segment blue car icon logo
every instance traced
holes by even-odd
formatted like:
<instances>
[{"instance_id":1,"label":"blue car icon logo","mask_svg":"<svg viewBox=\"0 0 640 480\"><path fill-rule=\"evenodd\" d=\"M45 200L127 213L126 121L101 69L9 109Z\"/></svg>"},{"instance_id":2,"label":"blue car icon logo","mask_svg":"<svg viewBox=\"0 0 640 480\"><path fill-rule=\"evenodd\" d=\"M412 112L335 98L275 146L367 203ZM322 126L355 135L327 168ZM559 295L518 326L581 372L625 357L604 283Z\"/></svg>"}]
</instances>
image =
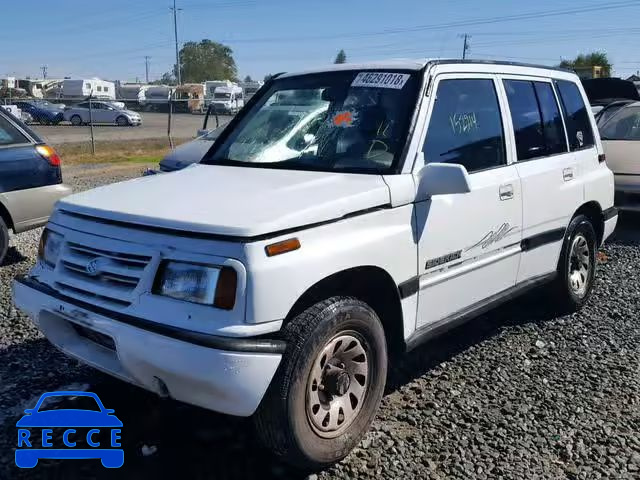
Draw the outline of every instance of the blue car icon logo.
<instances>
[{"instance_id":1,"label":"blue car icon logo","mask_svg":"<svg viewBox=\"0 0 640 480\"><path fill-rule=\"evenodd\" d=\"M107 468L120 468L124 462L124 454L120 443L122 423L114 414L114 410L105 408L96 393L78 391L59 391L43 393L34 408L25 410L25 415L17 422L18 432L18 447L15 452L15 464L21 468L34 468L40 459L100 459L103 466ZM98 409L61 409L40 411L44 401L53 397L87 397L95 401ZM54 446L53 429L62 430L62 442L57 441ZM78 441L87 443L88 448L75 448ZM108 433L108 442L104 441L105 433Z\"/></svg>"}]
</instances>

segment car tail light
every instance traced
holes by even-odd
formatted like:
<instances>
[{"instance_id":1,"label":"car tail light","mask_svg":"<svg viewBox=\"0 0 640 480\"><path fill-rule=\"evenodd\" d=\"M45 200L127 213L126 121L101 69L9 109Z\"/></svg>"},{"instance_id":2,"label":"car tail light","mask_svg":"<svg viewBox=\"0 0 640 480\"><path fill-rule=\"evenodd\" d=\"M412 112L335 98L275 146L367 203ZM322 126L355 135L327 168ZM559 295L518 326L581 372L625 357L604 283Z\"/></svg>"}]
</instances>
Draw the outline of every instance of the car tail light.
<instances>
[{"instance_id":1,"label":"car tail light","mask_svg":"<svg viewBox=\"0 0 640 480\"><path fill-rule=\"evenodd\" d=\"M39 145L35 147L37 152L44 158L48 161L50 165L55 166L61 166L61 160L59 156L55 150L51 147L47 145Z\"/></svg>"}]
</instances>

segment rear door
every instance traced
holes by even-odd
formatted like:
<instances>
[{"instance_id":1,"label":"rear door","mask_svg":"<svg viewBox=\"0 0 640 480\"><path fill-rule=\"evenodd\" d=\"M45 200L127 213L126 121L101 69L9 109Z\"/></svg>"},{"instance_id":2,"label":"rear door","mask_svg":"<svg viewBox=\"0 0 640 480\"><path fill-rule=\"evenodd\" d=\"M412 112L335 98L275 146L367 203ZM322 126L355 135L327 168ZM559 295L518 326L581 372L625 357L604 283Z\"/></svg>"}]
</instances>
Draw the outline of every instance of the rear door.
<instances>
[{"instance_id":1,"label":"rear door","mask_svg":"<svg viewBox=\"0 0 640 480\"><path fill-rule=\"evenodd\" d=\"M501 84L509 107L511 120L510 124L514 141L513 153L517 159L516 165L522 184L523 229L522 252L517 279L518 283L555 271L566 228L573 214L583 202L584 194L578 166L579 160L568 144L559 98L552 80L538 77L503 76ZM589 141L594 149L592 134Z\"/></svg>"}]
</instances>

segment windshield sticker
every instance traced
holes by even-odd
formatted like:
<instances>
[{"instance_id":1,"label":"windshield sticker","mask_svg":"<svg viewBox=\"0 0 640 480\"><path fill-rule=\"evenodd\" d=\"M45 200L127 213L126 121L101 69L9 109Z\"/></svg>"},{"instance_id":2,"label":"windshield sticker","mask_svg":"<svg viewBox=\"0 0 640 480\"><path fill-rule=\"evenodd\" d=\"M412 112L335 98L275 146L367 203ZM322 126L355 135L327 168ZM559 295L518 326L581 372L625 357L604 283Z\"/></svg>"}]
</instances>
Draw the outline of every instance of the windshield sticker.
<instances>
[{"instance_id":1,"label":"windshield sticker","mask_svg":"<svg viewBox=\"0 0 640 480\"><path fill-rule=\"evenodd\" d=\"M409 74L378 72L359 72L356 76L351 85L353 87L387 88L392 89L402 89L408 80L410 76Z\"/></svg>"},{"instance_id":2,"label":"windshield sticker","mask_svg":"<svg viewBox=\"0 0 640 480\"><path fill-rule=\"evenodd\" d=\"M464 134L473 131L479 130L479 126L477 121L475 112L468 113L458 113L454 114L449 117L450 123L454 134Z\"/></svg>"},{"instance_id":3,"label":"windshield sticker","mask_svg":"<svg viewBox=\"0 0 640 480\"><path fill-rule=\"evenodd\" d=\"M342 111L344 112L339 112L334 115L332 119L332 124L337 127L347 128L352 126L356 118L356 113L351 111Z\"/></svg>"}]
</instances>

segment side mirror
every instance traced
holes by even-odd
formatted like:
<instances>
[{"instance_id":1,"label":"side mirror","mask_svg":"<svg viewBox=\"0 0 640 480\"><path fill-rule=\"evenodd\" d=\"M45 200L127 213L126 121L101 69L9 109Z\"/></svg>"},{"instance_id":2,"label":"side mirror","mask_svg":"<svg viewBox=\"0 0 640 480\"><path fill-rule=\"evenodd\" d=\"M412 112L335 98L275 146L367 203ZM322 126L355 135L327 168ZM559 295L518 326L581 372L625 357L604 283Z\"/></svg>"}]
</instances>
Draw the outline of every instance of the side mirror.
<instances>
[{"instance_id":1,"label":"side mirror","mask_svg":"<svg viewBox=\"0 0 640 480\"><path fill-rule=\"evenodd\" d=\"M435 195L456 194L461 194L471 192L469 177L465 167L459 164L431 163L424 166L419 173L419 179L416 200L421 201L429 198Z\"/></svg>"}]
</instances>

